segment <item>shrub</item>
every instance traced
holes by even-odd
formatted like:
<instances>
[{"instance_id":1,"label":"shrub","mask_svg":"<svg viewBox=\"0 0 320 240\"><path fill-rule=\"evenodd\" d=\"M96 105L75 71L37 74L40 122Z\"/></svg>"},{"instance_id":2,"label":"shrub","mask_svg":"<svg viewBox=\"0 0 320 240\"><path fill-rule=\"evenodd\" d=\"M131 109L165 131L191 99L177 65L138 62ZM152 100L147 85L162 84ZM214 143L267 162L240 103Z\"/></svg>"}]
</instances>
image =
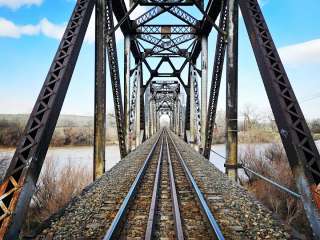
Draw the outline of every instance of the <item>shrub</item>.
<instances>
[{"instance_id":1,"label":"shrub","mask_svg":"<svg viewBox=\"0 0 320 240\"><path fill-rule=\"evenodd\" d=\"M52 159L46 159L46 161L37 184L35 193L34 193L28 214L24 229L24 233L29 233L33 230L43 221L63 207L71 200L71 198L79 194L84 187L89 184L92 178L91 172L88 172L88 169L72 164L70 160L68 162L61 170Z\"/></svg>"},{"instance_id":2,"label":"shrub","mask_svg":"<svg viewBox=\"0 0 320 240\"><path fill-rule=\"evenodd\" d=\"M303 208L303 206L300 200L277 188L250 173L245 171L245 176L242 176L241 181L255 196L260 201L289 225L298 230L309 237L311 233ZM297 191L293 177L282 145L273 143L258 155L253 147L248 147L240 157L240 162L249 168L274 181L296 192Z\"/></svg>"}]
</instances>

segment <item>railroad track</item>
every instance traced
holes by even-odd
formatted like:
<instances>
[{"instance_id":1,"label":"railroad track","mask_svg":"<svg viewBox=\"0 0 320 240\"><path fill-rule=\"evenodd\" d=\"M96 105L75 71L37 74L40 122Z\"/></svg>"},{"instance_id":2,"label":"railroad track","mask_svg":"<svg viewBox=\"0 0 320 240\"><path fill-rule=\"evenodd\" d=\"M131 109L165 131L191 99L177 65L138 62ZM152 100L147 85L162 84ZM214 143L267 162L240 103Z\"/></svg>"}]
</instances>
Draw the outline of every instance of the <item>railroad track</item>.
<instances>
[{"instance_id":1,"label":"railroad track","mask_svg":"<svg viewBox=\"0 0 320 240\"><path fill-rule=\"evenodd\" d=\"M222 232L208 206L204 197L196 183L189 169L178 150L168 131L164 129L156 141L138 173L110 226L104 238L105 240L114 239L143 239L147 240L156 239L224 239Z\"/></svg>"}]
</instances>

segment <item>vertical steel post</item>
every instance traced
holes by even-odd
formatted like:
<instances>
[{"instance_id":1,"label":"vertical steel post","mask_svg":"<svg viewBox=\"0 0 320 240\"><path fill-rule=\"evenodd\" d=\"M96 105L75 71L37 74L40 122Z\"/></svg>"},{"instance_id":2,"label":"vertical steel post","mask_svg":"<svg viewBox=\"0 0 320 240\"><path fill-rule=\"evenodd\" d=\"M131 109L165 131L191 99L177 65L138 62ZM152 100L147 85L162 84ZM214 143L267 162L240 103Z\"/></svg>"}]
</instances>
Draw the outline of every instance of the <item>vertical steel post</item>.
<instances>
[{"instance_id":1,"label":"vertical steel post","mask_svg":"<svg viewBox=\"0 0 320 240\"><path fill-rule=\"evenodd\" d=\"M173 106L173 127L174 127L173 129L175 134L177 134L177 124L178 120L177 107L177 100L175 100Z\"/></svg>"},{"instance_id":2,"label":"vertical steel post","mask_svg":"<svg viewBox=\"0 0 320 240\"><path fill-rule=\"evenodd\" d=\"M129 150L130 142L129 144L130 139L129 134L130 114L130 73L131 59L130 54L131 40L131 36L129 35L125 35L124 38L124 110L125 116L124 114L125 126L125 131L127 142L127 147Z\"/></svg>"},{"instance_id":3,"label":"vertical steel post","mask_svg":"<svg viewBox=\"0 0 320 240\"><path fill-rule=\"evenodd\" d=\"M141 63L140 68L140 94L139 92L140 100L140 136L141 134L140 138L142 139L139 139L141 143L144 141L145 137L145 129L146 131L145 124L145 97L144 99L145 93L145 87L143 81L143 67Z\"/></svg>"},{"instance_id":4,"label":"vertical steel post","mask_svg":"<svg viewBox=\"0 0 320 240\"><path fill-rule=\"evenodd\" d=\"M160 115L158 111L156 114L156 132L159 131L160 127Z\"/></svg>"},{"instance_id":5,"label":"vertical steel post","mask_svg":"<svg viewBox=\"0 0 320 240\"><path fill-rule=\"evenodd\" d=\"M180 109L181 111L180 106L180 101L178 97L177 106L178 117L177 122L178 120L177 125L177 135L180 136L180 122L181 116Z\"/></svg>"},{"instance_id":6,"label":"vertical steel post","mask_svg":"<svg viewBox=\"0 0 320 240\"><path fill-rule=\"evenodd\" d=\"M95 45L95 99L94 122L94 151L93 178L94 180L100 176L105 172L105 136L106 132L105 128L106 120L106 50L104 29L105 27L105 0L96 0L95 17L96 17L95 24L95 32L96 36Z\"/></svg>"},{"instance_id":7,"label":"vertical steel post","mask_svg":"<svg viewBox=\"0 0 320 240\"><path fill-rule=\"evenodd\" d=\"M153 118L154 114L153 111L154 113L153 106L153 102L152 98L150 98L149 103L149 136L150 138L153 134Z\"/></svg>"},{"instance_id":8,"label":"vertical steel post","mask_svg":"<svg viewBox=\"0 0 320 240\"><path fill-rule=\"evenodd\" d=\"M227 142L226 147L226 156L227 158L225 166L227 175L234 180L237 181L237 171L238 155L237 157L238 149L238 128L237 126L238 122L237 117L238 119L238 0L228 0L228 7L229 11L228 18L228 34L227 57L227 71L226 80L227 84L226 93L226 138Z\"/></svg>"},{"instance_id":9,"label":"vertical steel post","mask_svg":"<svg viewBox=\"0 0 320 240\"><path fill-rule=\"evenodd\" d=\"M178 135L181 136L182 124L182 112L181 101L179 100L178 110L179 108L178 112L179 110L179 122Z\"/></svg>"},{"instance_id":10,"label":"vertical steel post","mask_svg":"<svg viewBox=\"0 0 320 240\"><path fill-rule=\"evenodd\" d=\"M149 88L146 89L145 100L145 107L146 105L145 110L146 108L145 117L145 122L146 120L145 127L145 132L146 130L145 135L145 136L147 140L150 136L150 100L151 100Z\"/></svg>"},{"instance_id":11,"label":"vertical steel post","mask_svg":"<svg viewBox=\"0 0 320 240\"><path fill-rule=\"evenodd\" d=\"M193 143L195 142L195 100L194 83L194 68L193 64L189 64L191 65L190 68L190 91L189 89L190 93L190 142Z\"/></svg>"},{"instance_id":12,"label":"vertical steel post","mask_svg":"<svg viewBox=\"0 0 320 240\"><path fill-rule=\"evenodd\" d=\"M95 43L95 98L94 121L94 153L93 176L93 180L101 176L105 171L105 159L106 121L106 56L105 33L105 0L97 0L95 10L95 34L96 38Z\"/></svg>"},{"instance_id":13,"label":"vertical steel post","mask_svg":"<svg viewBox=\"0 0 320 240\"><path fill-rule=\"evenodd\" d=\"M156 106L156 102L154 99L153 106L154 106L153 108L154 112L153 117L153 133L154 135L157 131L157 115Z\"/></svg>"},{"instance_id":14,"label":"vertical steel post","mask_svg":"<svg viewBox=\"0 0 320 240\"><path fill-rule=\"evenodd\" d=\"M135 128L136 147L139 146L140 142L140 128L141 120L140 122L141 115L140 111L141 105L140 106L141 97L140 99L141 89L141 65L142 64L138 63L139 64L138 68L137 77L136 85L137 83L136 102L136 130Z\"/></svg>"},{"instance_id":15,"label":"vertical steel post","mask_svg":"<svg viewBox=\"0 0 320 240\"><path fill-rule=\"evenodd\" d=\"M208 78L208 37L203 35L201 39L201 72L202 70L201 77L201 120L200 141L200 152L203 150L205 145L206 129L205 129L207 117L207 98Z\"/></svg>"},{"instance_id":16,"label":"vertical steel post","mask_svg":"<svg viewBox=\"0 0 320 240\"><path fill-rule=\"evenodd\" d=\"M178 117L177 122L178 120L177 125L177 135L180 136L181 134L181 107L180 100L178 97L177 103L177 107Z\"/></svg>"}]
</instances>

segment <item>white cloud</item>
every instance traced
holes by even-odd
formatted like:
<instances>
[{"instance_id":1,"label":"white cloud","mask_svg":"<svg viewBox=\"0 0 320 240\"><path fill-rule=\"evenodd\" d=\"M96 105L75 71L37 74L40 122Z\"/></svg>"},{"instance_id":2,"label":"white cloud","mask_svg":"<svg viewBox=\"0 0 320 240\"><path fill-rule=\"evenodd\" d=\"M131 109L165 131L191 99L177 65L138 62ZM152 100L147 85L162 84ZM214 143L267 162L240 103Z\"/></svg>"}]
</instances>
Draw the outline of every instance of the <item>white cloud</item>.
<instances>
[{"instance_id":1,"label":"white cloud","mask_svg":"<svg viewBox=\"0 0 320 240\"><path fill-rule=\"evenodd\" d=\"M309 41L305 42L287 46L279 49L279 53L283 61L287 64L291 65L308 64L320 64L320 39L316 39Z\"/></svg>"},{"instance_id":2,"label":"white cloud","mask_svg":"<svg viewBox=\"0 0 320 240\"><path fill-rule=\"evenodd\" d=\"M38 6L42 4L43 0L0 0L0 6L7 7L15 10L23 6L27 6L36 5Z\"/></svg>"},{"instance_id":3,"label":"white cloud","mask_svg":"<svg viewBox=\"0 0 320 240\"><path fill-rule=\"evenodd\" d=\"M23 36L30 36L43 35L47 37L55 39L60 40L65 30L66 24L54 24L44 17L38 24L30 25L19 25L9 20L0 17L0 37L19 38ZM85 38L85 42L93 44L95 40L95 11L93 11L88 27ZM39 4L44 0L26 0L22 1L15 0L11 0L10 4L6 4L6 6L11 6L12 8L21 6L22 3L27 4ZM146 7L139 6L130 15L131 19L135 19L148 10ZM116 38L118 41L123 39L123 35L119 27L116 32ZM10 2L6 0L0 0L0 5L8 2ZM129 0L125 0L128 10L129 8ZM115 26L117 23L116 19L114 16Z\"/></svg>"},{"instance_id":4,"label":"white cloud","mask_svg":"<svg viewBox=\"0 0 320 240\"><path fill-rule=\"evenodd\" d=\"M66 24L55 24L49 21L48 19L44 18L37 24L33 25L18 25L4 18L0 18L0 37L17 38L24 36L33 36L42 35L51 38L59 40L61 39L66 27ZM89 43L93 43L95 38L95 26L94 28L95 20L94 13L90 21L86 35L85 41ZM117 36L120 38L122 36Z\"/></svg>"},{"instance_id":5,"label":"white cloud","mask_svg":"<svg viewBox=\"0 0 320 240\"><path fill-rule=\"evenodd\" d=\"M42 19L38 25L40 29L40 33L50 38L59 39L57 40L61 39L66 27L65 24L58 25L51 22L47 19L46 18Z\"/></svg>"},{"instance_id":6,"label":"white cloud","mask_svg":"<svg viewBox=\"0 0 320 240\"><path fill-rule=\"evenodd\" d=\"M2 18L0 18L0 37L7 37L18 38L22 36L20 35L33 35L37 34L38 30L38 27L33 25L28 25L20 26L16 25L12 22L6 19Z\"/></svg>"},{"instance_id":7,"label":"white cloud","mask_svg":"<svg viewBox=\"0 0 320 240\"><path fill-rule=\"evenodd\" d=\"M47 19L45 18L41 20L38 24L32 25L31 24L27 25L18 25L4 18L0 18L0 37L19 38L25 35L30 36L38 35L42 34L43 35L51 38L60 39L65 29L65 25L58 25L54 24Z\"/></svg>"}]
</instances>

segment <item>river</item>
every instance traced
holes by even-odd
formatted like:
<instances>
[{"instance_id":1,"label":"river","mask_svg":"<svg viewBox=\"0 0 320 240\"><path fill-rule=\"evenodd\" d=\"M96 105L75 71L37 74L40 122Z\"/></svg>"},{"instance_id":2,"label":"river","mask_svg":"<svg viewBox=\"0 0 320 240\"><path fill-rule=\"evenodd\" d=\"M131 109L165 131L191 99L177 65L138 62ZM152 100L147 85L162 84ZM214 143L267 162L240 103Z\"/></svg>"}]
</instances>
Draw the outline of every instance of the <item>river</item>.
<instances>
[{"instance_id":1,"label":"river","mask_svg":"<svg viewBox=\"0 0 320 240\"><path fill-rule=\"evenodd\" d=\"M70 162L72 164L87 168L88 169L92 169L93 165L92 159L93 157L93 147L89 146L84 147L55 147L49 148L46 159L46 161L54 161L55 165L59 168L63 167ZM106 170L108 170L114 166L120 159L119 149L117 145L113 145L109 146L106 146ZM255 148L256 154L258 154L266 148L270 144L239 144L239 155L241 154L250 146ZM216 154L211 153L210 160L216 167L222 171L224 171L224 159ZM9 159L13 156L14 149L0 149L0 160L4 157ZM223 156L225 156L225 146L226 145L222 144L212 146L213 150ZM316 142L318 149L320 149L320 141Z\"/></svg>"}]
</instances>

